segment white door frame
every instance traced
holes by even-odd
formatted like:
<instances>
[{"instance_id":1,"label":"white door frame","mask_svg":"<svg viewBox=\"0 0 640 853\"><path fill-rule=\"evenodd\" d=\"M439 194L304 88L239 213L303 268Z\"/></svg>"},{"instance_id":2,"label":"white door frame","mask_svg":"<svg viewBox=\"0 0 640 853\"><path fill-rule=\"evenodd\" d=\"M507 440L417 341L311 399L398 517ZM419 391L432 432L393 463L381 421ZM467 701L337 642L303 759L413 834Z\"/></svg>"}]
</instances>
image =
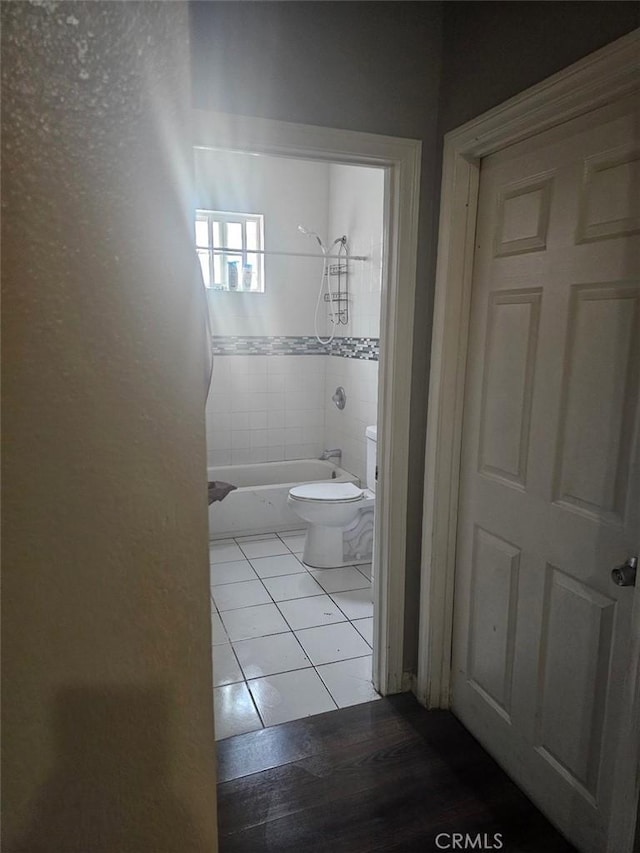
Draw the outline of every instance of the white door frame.
<instances>
[{"instance_id":1,"label":"white door frame","mask_svg":"<svg viewBox=\"0 0 640 853\"><path fill-rule=\"evenodd\" d=\"M385 266L383 278L380 330L380 366L378 384L378 458L381 475L377 485L374 541L375 557L374 598L377 603L374 624L373 682L383 695L400 692L408 683L403 671L407 494L409 463L409 428L413 314L416 277L421 141L206 111L194 110L192 139L195 147L266 154L276 156L385 168Z\"/></svg>"},{"instance_id":2,"label":"white door frame","mask_svg":"<svg viewBox=\"0 0 640 853\"><path fill-rule=\"evenodd\" d=\"M418 672L415 691L420 702L430 708L450 708L452 637L455 559L464 394L475 235L481 158L638 90L639 81L640 29L634 31L450 133L445 136L426 444ZM621 755L620 772L627 784L624 796L638 802L638 782L626 757ZM640 689L637 684L629 690L628 709L629 725L640 723ZM631 850L633 830L629 828L616 841L618 852ZM636 670L640 660L640 642L634 648ZM636 615L640 620L640 607L635 608Z\"/></svg>"}]
</instances>

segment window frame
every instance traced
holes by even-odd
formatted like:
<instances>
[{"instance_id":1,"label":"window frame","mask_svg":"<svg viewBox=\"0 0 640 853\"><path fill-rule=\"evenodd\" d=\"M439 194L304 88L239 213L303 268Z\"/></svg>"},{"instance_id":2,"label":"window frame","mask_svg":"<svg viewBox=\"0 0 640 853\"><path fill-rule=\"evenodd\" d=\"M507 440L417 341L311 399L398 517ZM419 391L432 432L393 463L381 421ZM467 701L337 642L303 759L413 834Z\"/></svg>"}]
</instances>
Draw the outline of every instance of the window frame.
<instances>
[{"instance_id":1,"label":"window frame","mask_svg":"<svg viewBox=\"0 0 640 853\"><path fill-rule=\"evenodd\" d=\"M197 236L194 241L199 260L202 252L208 255L209 283L204 286L209 290L221 292L239 292L259 294L265 292L264 253L264 214L215 210L206 208L195 208L194 229L197 222L205 222L207 226L208 246L198 245ZM238 271L238 286L235 290L229 287L227 265L221 265L222 280L217 282L215 271L215 257L237 257L240 267ZM255 277L256 287L249 290L242 286L244 268L247 264L247 256L255 256L258 262L253 265L252 273ZM230 224L239 224L241 228L241 248L233 249L228 246L228 232L226 227ZM247 223L256 223L257 247L253 249L247 246ZM220 225L220 241L214 241L214 224Z\"/></svg>"}]
</instances>

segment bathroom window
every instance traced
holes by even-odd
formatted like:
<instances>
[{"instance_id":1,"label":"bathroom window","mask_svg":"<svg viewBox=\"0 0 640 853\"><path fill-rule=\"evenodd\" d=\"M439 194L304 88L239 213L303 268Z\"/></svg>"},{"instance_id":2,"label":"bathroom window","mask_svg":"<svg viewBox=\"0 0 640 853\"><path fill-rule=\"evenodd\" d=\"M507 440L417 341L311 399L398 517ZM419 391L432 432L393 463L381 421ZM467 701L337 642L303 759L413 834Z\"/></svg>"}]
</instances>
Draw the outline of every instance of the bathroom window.
<instances>
[{"instance_id":1,"label":"bathroom window","mask_svg":"<svg viewBox=\"0 0 640 853\"><path fill-rule=\"evenodd\" d=\"M264 262L262 253L264 240L264 217L260 215L198 209L196 213L195 226L196 249L202 270L205 286L214 290L248 292L264 292Z\"/></svg>"}]
</instances>

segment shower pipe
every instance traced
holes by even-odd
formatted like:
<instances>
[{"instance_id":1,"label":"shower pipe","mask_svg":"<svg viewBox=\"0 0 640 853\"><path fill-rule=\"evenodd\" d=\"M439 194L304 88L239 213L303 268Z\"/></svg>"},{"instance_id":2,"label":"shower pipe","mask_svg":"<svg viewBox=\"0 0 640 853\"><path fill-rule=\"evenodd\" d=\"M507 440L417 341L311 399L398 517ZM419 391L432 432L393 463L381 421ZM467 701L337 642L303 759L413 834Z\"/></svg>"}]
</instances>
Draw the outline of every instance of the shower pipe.
<instances>
[{"instance_id":1,"label":"shower pipe","mask_svg":"<svg viewBox=\"0 0 640 853\"><path fill-rule=\"evenodd\" d=\"M328 273L327 264L331 250L338 244L346 250L347 244L347 237L343 236L336 238L328 249L325 246L317 232L310 231L302 225L298 225L298 231L305 236L315 238L321 249L323 262L322 273L314 317L314 328L315 336L318 342L323 345L331 343L335 336L335 328L339 323L339 319L336 319L336 314L334 306L333 293L331 285L331 277ZM333 327L330 336L326 339L321 338L318 331L318 315L322 301L325 278L326 278L329 296L330 320ZM341 254L339 249L338 257L342 260L345 260L345 253Z\"/></svg>"}]
</instances>

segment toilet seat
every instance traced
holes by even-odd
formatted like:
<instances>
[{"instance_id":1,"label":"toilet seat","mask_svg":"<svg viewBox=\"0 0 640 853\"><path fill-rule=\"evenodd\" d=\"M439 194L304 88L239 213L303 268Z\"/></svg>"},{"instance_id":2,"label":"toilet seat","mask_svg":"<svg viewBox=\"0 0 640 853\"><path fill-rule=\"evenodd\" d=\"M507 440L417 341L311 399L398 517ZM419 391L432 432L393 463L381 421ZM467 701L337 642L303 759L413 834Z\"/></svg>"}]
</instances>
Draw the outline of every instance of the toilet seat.
<instances>
[{"instance_id":1,"label":"toilet seat","mask_svg":"<svg viewBox=\"0 0 640 853\"><path fill-rule=\"evenodd\" d=\"M290 497L294 500L309 502L346 503L352 503L362 500L365 492L350 482L344 483L321 482L305 484L293 487L289 492Z\"/></svg>"}]
</instances>

